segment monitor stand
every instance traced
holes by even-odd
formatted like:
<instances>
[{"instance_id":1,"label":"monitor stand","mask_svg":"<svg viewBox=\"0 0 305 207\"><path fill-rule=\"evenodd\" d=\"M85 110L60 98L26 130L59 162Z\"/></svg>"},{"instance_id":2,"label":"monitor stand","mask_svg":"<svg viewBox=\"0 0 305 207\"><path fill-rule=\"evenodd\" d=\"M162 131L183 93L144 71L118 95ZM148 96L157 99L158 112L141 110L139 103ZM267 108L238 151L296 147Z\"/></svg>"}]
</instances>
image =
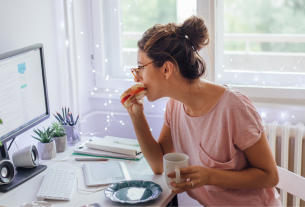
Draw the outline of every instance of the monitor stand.
<instances>
[{"instance_id":1,"label":"monitor stand","mask_svg":"<svg viewBox=\"0 0 305 207\"><path fill-rule=\"evenodd\" d=\"M38 174L45 170L48 167L45 165L38 165L37 167L31 168L19 168L21 167L15 168L15 169L17 173L13 179L10 183L4 185L0 185L0 192L7 192L11 190L21 184L25 182Z\"/></svg>"},{"instance_id":2,"label":"monitor stand","mask_svg":"<svg viewBox=\"0 0 305 207\"><path fill-rule=\"evenodd\" d=\"M15 175L13 179L10 183L2 185L0 185L0 192L7 192L11 190L21 184L25 182L38 174L45 170L48 167L45 165L38 165L37 167L29 168L23 168L19 167L15 168ZM3 143L2 147L1 145L0 148L0 160L9 160L9 157L7 148L6 143Z\"/></svg>"}]
</instances>

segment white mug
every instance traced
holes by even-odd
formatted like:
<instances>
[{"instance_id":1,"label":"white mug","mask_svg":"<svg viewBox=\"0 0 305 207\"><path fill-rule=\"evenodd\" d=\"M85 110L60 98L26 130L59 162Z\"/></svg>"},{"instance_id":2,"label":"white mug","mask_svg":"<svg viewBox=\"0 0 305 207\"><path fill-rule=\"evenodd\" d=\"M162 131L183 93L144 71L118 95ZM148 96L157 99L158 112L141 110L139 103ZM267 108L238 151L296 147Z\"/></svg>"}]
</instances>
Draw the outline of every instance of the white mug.
<instances>
[{"instance_id":1,"label":"white mug","mask_svg":"<svg viewBox=\"0 0 305 207\"><path fill-rule=\"evenodd\" d=\"M169 188L173 190L178 190L178 188L175 188L169 184L174 181L176 182L174 183L182 183L186 181L186 178L180 178L180 168L185 168L189 166L189 158L186 154L180 153L169 153L163 156L163 165L165 176L166 182ZM171 178L167 177L168 174L174 172L175 172L176 176L176 178Z\"/></svg>"}]
</instances>

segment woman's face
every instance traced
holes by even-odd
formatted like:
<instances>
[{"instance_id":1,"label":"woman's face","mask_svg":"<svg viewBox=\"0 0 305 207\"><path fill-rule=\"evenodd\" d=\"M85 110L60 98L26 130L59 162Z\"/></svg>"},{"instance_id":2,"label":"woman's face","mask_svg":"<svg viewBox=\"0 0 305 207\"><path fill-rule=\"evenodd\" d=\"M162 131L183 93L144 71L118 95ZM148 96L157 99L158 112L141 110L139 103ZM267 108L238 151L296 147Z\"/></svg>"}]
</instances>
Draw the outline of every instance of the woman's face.
<instances>
[{"instance_id":1,"label":"woman's face","mask_svg":"<svg viewBox=\"0 0 305 207\"><path fill-rule=\"evenodd\" d=\"M151 102L163 97L162 95L164 90L162 90L162 79L163 81L164 77L162 74L161 69L155 68L153 64L150 64L139 70L138 76L139 78L140 79L134 81L142 84L146 87L147 91L146 98ZM138 62L138 66L141 66L149 63L153 61L153 60L147 57L146 53L140 50L138 50L138 57L137 55Z\"/></svg>"}]
</instances>

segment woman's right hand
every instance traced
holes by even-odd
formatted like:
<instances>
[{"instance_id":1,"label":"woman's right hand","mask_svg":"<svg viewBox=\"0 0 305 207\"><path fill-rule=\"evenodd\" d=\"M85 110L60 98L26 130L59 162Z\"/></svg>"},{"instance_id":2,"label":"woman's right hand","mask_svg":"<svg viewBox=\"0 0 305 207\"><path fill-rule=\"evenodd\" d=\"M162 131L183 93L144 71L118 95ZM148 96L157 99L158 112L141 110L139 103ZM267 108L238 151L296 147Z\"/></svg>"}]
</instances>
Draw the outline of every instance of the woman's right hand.
<instances>
[{"instance_id":1,"label":"woman's right hand","mask_svg":"<svg viewBox=\"0 0 305 207\"><path fill-rule=\"evenodd\" d=\"M144 105L143 100L144 102L144 97L140 99L139 100L135 99L131 102L133 103L129 108L128 106L127 110L131 118L136 117L142 116L144 113Z\"/></svg>"}]
</instances>

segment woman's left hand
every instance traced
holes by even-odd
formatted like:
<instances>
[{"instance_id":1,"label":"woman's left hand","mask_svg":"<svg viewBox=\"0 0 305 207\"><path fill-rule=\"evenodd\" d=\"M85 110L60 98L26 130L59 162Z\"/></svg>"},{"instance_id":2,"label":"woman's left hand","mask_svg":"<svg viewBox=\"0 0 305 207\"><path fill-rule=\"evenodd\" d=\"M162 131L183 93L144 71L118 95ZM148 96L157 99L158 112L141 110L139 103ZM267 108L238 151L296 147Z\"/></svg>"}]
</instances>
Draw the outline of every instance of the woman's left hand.
<instances>
[{"instance_id":1,"label":"woman's left hand","mask_svg":"<svg viewBox=\"0 0 305 207\"><path fill-rule=\"evenodd\" d=\"M188 178L191 180L186 182L175 184L177 183L173 182L169 183L174 187L176 188L180 188L177 190L173 190L171 191L178 194L188 190L189 190L203 186L207 184L210 176L209 173L208 169L200 166L188 166L190 167L180 169L180 178ZM170 178L175 178L175 172L173 172L166 175ZM192 185L193 182L193 187Z\"/></svg>"}]
</instances>

